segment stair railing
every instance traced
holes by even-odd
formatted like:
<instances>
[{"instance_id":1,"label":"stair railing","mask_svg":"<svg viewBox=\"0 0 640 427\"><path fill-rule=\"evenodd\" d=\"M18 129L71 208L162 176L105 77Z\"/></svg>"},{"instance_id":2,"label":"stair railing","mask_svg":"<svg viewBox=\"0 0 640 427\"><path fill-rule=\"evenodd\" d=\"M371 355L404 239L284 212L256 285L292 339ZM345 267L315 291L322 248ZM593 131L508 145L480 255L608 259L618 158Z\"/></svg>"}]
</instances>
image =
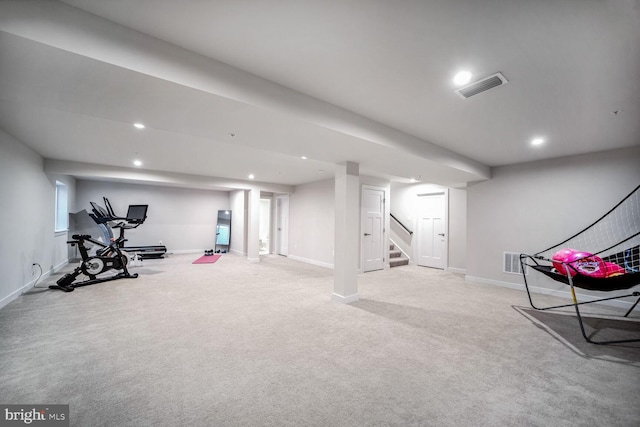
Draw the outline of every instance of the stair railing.
<instances>
[{"instance_id":1,"label":"stair railing","mask_svg":"<svg viewBox=\"0 0 640 427\"><path fill-rule=\"evenodd\" d=\"M414 234L413 233L413 231L412 231L405 226L400 220L391 213L390 212L390 217L398 224L410 235Z\"/></svg>"}]
</instances>

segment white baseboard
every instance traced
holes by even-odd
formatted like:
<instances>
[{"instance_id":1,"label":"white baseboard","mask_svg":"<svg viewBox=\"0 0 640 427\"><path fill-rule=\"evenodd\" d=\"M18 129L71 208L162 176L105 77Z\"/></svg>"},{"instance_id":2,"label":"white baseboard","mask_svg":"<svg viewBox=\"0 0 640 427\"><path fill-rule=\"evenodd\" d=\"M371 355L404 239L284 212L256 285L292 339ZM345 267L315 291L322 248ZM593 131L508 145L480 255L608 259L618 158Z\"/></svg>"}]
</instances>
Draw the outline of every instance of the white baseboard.
<instances>
[{"instance_id":1,"label":"white baseboard","mask_svg":"<svg viewBox=\"0 0 640 427\"><path fill-rule=\"evenodd\" d=\"M246 256L246 253L244 252L233 249L232 249L228 251L230 253L241 256Z\"/></svg>"},{"instance_id":2,"label":"white baseboard","mask_svg":"<svg viewBox=\"0 0 640 427\"><path fill-rule=\"evenodd\" d=\"M348 304L359 301L359 295L355 294L347 296L343 296L335 293L332 294L332 299L337 302L345 304Z\"/></svg>"},{"instance_id":3,"label":"white baseboard","mask_svg":"<svg viewBox=\"0 0 640 427\"><path fill-rule=\"evenodd\" d=\"M447 267L446 270L453 273L466 275L466 269L451 267Z\"/></svg>"},{"instance_id":4,"label":"white baseboard","mask_svg":"<svg viewBox=\"0 0 640 427\"><path fill-rule=\"evenodd\" d=\"M204 254L205 249L184 249L180 250L167 250L167 255L171 255L172 254L176 255L189 254L196 254L201 253L199 254Z\"/></svg>"},{"instance_id":5,"label":"white baseboard","mask_svg":"<svg viewBox=\"0 0 640 427\"><path fill-rule=\"evenodd\" d=\"M310 264L330 269L334 269L334 265L332 264L327 263L315 260L305 258L294 255L288 255L288 258L293 260Z\"/></svg>"},{"instance_id":6,"label":"white baseboard","mask_svg":"<svg viewBox=\"0 0 640 427\"><path fill-rule=\"evenodd\" d=\"M12 302L25 292L31 288L35 283L35 279L30 282L26 284L10 294L0 300L0 309Z\"/></svg>"},{"instance_id":7,"label":"white baseboard","mask_svg":"<svg viewBox=\"0 0 640 427\"><path fill-rule=\"evenodd\" d=\"M41 275L31 280L10 294L0 300L0 309L4 307L16 299L21 295L33 288L37 283L47 278L52 274L57 272L69 264L69 260L67 259L45 272L43 271Z\"/></svg>"},{"instance_id":8,"label":"white baseboard","mask_svg":"<svg viewBox=\"0 0 640 427\"><path fill-rule=\"evenodd\" d=\"M527 293L524 284L522 284L495 280L467 275L465 275L465 280L472 283L483 284L504 287L521 291ZM571 303L572 299L571 293L568 291L551 289L540 287L529 286L529 290L533 293L549 295L564 298L568 300L568 303ZM613 300L600 302L600 304L625 309L629 309L634 302L620 300ZM598 299L605 298L606 296L599 297L597 296L583 294L579 294L578 299L580 301L594 301Z\"/></svg>"}]
</instances>

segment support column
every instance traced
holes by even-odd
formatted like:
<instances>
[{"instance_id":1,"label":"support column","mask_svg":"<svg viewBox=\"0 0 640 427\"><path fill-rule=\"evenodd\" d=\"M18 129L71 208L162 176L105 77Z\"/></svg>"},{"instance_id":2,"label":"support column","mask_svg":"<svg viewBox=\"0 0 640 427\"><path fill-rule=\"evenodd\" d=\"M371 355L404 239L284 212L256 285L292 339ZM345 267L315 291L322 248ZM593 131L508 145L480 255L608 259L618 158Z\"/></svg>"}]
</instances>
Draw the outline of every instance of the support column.
<instances>
[{"instance_id":1,"label":"support column","mask_svg":"<svg viewBox=\"0 0 640 427\"><path fill-rule=\"evenodd\" d=\"M335 175L335 211L334 292L331 297L336 301L347 304L359 300L357 285L358 265L358 257L360 242L359 209L359 164L352 162L345 162L337 165Z\"/></svg>"},{"instance_id":2,"label":"support column","mask_svg":"<svg viewBox=\"0 0 640 427\"><path fill-rule=\"evenodd\" d=\"M248 191L248 202L247 225L247 260L254 262L260 262L259 253L259 229L260 207L260 189L254 188Z\"/></svg>"}]
</instances>

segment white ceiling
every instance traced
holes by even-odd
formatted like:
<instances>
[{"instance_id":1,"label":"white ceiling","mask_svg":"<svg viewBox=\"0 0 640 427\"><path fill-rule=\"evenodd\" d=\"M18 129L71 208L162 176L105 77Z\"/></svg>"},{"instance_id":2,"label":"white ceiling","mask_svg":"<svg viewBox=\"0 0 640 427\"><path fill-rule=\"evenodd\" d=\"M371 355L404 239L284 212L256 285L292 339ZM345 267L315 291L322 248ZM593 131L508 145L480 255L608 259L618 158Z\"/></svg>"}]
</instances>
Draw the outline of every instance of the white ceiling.
<instances>
[{"instance_id":1,"label":"white ceiling","mask_svg":"<svg viewBox=\"0 0 640 427\"><path fill-rule=\"evenodd\" d=\"M421 176L422 180L451 185L487 178L486 167L640 145L640 2L631 0L583 1L446 0L438 1L345 0L211 1L136 0L64 0L82 11L56 2L3 2L0 10L0 64L0 126L45 157L128 167L135 156L143 158L145 169L242 179L252 172L261 181L293 185L333 176L333 164L348 160L360 163L362 173L400 180ZM478 79L500 70L510 83L465 101L453 93L452 74L465 67ZM548 142L536 148L528 144L534 136L544 136ZM149 127L141 132L130 127L133 121L144 121ZM224 68L220 62L230 65L223 80L215 73ZM242 91L253 95L235 96Z\"/></svg>"}]
</instances>

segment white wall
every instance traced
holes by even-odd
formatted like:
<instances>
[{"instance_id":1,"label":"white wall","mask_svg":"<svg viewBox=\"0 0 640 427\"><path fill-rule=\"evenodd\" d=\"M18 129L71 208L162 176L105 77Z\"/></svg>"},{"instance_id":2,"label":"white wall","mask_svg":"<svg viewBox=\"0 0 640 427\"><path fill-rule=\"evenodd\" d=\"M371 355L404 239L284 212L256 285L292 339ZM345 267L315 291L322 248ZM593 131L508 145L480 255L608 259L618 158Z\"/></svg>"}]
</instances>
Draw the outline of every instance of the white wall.
<instances>
[{"instance_id":1,"label":"white wall","mask_svg":"<svg viewBox=\"0 0 640 427\"><path fill-rule=\"evenodd\" d=\"M43 168L43 158L29 148L0 129L0 197L2 204L0 211L0 269L2 276L0 283L0 307L5 305L33 286L40 271L31 264L40 264L45 275L64 265L67 259L66 232L56 237L54 231L55 211L55 182L57 178L69 185L69 197L71 201L75 190L73 179L45 175Z\"/></svg>"},{"instance_id":2,"label":"white wall","mask_svg":"<svg viewBox=\"0 0 640 427\"><path fill-rule=\"evenodd\" d=\"M335 212L334 180L330 179L302 185L296 186L295 191L290 198L289 231L289 257L295 259L327 267L333 268Z\"/></svg>"},{"instance_id":3,"label":"white wall","mask_svg":"<svg viewBox=\"0 0 640 427\"><path fill-rule=\"evenodd\" d=\"M157 245L161 242L166 246L169 252L197 252L215 247L215 231L217 220L217 211L231 209L228 192L144 185L116 182L105 182L85 180L77 180L76 208L90 210L90 200L103 205L102 196L107 197L111 203L116 214L125 217L129 204L148 204L147 220L138 228L126 231L125 235L128 240L127 246ZM232 238L237 229L232 226ZM233 210L232 217L237 214Z\"/></svg>"},{"instance_id":4,"label":"white wall","mask_svg":"<svg viewBox=\"0 0 640 427\"><path fill-rule=\"evenodd\" d=\"M413 236L403 230L394 220L390 221L391 239L411 258L414 253L416 242L416 222L418 195L436 191L447 190L449 195L448 240L448 269L462 272L466 270L467 234L467 195L465 189L448 188L431 184L413 184L391 183L391 213L403 223L410 230L414 232Z\"/></svg>"},{"instance_id":5,"label":"white wall","mask_svg":"<svg viewBox=\"0 0 640 427\"><path fill-rule=\"evenodd\" d=\"M468 236L467 273L470 280L509 284L522 284L521 276L502 272L503 251L533 253L558 243L589 225L617 203L640 183L640 148L632 148L495 168L491 180L468 186ZM550 289L563 289L563 285L553 282L540 285Z\"/></svg>"},{"instance_id":6,"label":"white wall","mask_svg":"<svg viewBox=\"0 0 640 427\"><path fill-rule=\"evenodd\" d=\"M271 199L260 198L260 209L259 232L259 240L266 241L270 240L271 230ZM266 247L269 248L269 246Z\"/></svg>"},{"instance_id":7,"label":"white wall","mask_svg":"<svg viewBox=\"0 0 640 427\"><path fill-rule=\"evenodd\" d=\"M61 267L67 264L69 259L74 257L75 251L76 250L66 243L71 237L68 232L56 232L54 235L54 247L53 264L56 269ZM62 175L46 174L54 192L54 210L55 208L55 201L56 181L63 183L67 186L68 196L68 201L67 212L75 212L76 182L75 178L68 176ZM55 216L55 211L53 215Z\"/></svg>"},{"instance_id":8,"label":"white wall","mask_svg":"<svg viewBox=\"0 0 640 427\"><path fill-rule=\"evenodd\" d=\"M467 242L467 193L466 189L457 189L451 188L449 191L449 243L448 268L453 271L466 272Z\"/></svg>"},{"instance_id":9,"label":"white wall","mask_svg":"<svg viewBox=\"0 0 640 427\"><path fill-rule=\"evenodd\" d=\"M246 227L247 225L245 219L247 214L246 209L247 203L245 190L234 190L229 193L229 201L232 212L230 251L239 255L246 256Z\"/></svg>"}]
</instances>

